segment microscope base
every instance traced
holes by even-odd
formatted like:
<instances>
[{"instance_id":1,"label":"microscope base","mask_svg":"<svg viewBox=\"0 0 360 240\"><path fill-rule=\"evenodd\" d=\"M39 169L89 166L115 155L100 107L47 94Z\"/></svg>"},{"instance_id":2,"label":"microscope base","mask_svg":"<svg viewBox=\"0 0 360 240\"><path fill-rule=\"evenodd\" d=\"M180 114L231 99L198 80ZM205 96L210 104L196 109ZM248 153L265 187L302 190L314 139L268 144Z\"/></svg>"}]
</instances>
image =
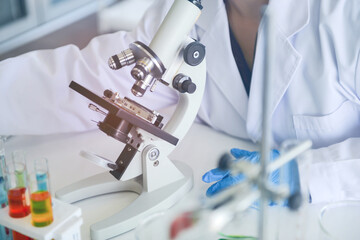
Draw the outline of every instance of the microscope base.
<instances>
[{"instance_id":1,"label":"microscope base","mask_svg":"<svg viewBox=\"0 0 360 240\"><path fill-rule=\"evenodd\" d=\"M193 182L193 177L191 168L185 164L180 162L174 162L175 166L183 173L184 178L151 192L147 192L143 190L141 176L124 182L115 180L109 173L104 173L93 176L69 186L56 192L56 198L71 203L91 197L114 192L131 191L139 194L139 197L134 200L131 204L123 209L119 212L103 220L91 225L91 239L107 239L131 230L135 228L140 221L146 217L156 212L168 209L172 206L192 188Z\"/></svg>"}]
</instances>

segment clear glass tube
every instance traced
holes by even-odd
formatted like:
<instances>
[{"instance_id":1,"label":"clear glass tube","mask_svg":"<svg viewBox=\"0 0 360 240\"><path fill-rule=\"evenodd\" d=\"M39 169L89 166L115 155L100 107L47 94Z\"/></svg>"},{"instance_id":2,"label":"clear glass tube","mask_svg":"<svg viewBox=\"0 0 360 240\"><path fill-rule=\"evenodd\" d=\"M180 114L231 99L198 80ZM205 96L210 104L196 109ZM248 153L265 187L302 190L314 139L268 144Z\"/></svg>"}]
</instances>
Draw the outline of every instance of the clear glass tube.
<instances>
[{"instance_id":1,"label":"clear glass tube","mask_svg":"<svg viewBox=\"0 0 360 240\"><path fill-rule=\"evenodd\" d=\"M26 163L25 159L25 155L23 151L14 151L12 154L12 158L10 159L5 158L5 187L7 192L9 211L9 216L15 218L22 218L28 216L30 213L30 207L28 194L27 177ZM31 240L31 238L24 235L16 231L12 231L13 240Z\"/></svg>"},{"instance_id":2,"label":"clear glass tube","mask_svg":"<svg viewBox=\"0 0 360 240\"><path fill-rule=\"evenodd\" d=\"M5 146L4 141L1 137L0 140L0 208L4 208L8 205L7 190L6 192L5 181ZM9 240L13 239L12 238L12 231L9 229L5 227L0 225L0 239Z\"/></svg>"},{"instance_id":3,"label":"clear glass tube","mask_svg":"<svg viewBox=\"0 0 360 240\"><path fill-rule=\"evenodd\" d=\"M0 202L1 208L3 208L7 206L8 202L7 198L7 194L5 186L5 153L4 142L0 137Z\"/></svg>"},{"instance_id":4,"label":"clear glass tube","mask_svg":"<svg viewBox=\"0 0 360 240\"><path fill-rule=\"evenodd\" d=\"M16 151L12 153L12 159L8 161L6 158L5 176L6 174L6 187L8 199L9 207L9 216L16 218L21 218L26 216L30 213L29 200L27 196L26 166L25 157L24 153L21 151Z\"/></svg>"}]
</instances>

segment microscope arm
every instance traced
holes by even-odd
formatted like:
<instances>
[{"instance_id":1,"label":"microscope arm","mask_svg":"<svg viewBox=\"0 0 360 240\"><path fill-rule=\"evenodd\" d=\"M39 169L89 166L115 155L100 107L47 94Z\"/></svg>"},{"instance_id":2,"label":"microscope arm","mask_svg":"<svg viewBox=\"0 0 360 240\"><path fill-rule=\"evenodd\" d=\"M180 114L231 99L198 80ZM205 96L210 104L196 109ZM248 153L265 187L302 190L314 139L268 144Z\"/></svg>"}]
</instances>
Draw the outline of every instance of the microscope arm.
<instances>
[{"instance_id":1,"label":"microscope arm","mask_svg":"<svg viewBox=\"0 0 360 240\"><path fill-rule=\"evenodd\" d=\"M196 91L191 94L186 93L182 94L179 94L179 100L176 107L174 113L169 121L164 128L164 131L177 138L181 141L190 128L194 121L196 117L200 107L205 89L206 75L206 63L205 58L199 65L195 66L191 66L183 62L178 72L186 75L191 77L192 81L196 84Z\"/></svg>"}]
</instances>

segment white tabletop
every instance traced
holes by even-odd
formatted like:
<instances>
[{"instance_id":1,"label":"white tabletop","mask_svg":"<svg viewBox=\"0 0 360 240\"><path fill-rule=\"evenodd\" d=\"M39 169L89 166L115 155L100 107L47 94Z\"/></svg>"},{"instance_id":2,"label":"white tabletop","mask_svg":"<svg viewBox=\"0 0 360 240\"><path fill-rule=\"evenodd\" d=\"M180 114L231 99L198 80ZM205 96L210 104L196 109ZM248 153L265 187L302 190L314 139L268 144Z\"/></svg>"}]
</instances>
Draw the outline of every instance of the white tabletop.
<instances>
[{"instance_id":1,"label":"white tabletop","mask_svg":"<svg viewBox=\"0 0 360 240\"><path fill-rule=\"evenodd\" d=\"M9 155L13 150L20 149L24 150L29 158L43 156L49 159L49 163L51 184L53 193L62 188L81 179L106 171L79 156L80 150L88 150L115 161L122 150L123 144L107 136L99 130L89 132L41 136L19 136L10 138L6 144L6 151ZM170 155L170 159L182 161L191 166L194 172L194 187L192 192L203 191L207 186L201 180L202 174L212 168L216 167L218 158L225 152L234 147L250 150L255 150L256 146L249 142L230 137L200 124L194 124L184 139L179 144L175 151ZM75 205L81 208L84 221L82 228L82 239L90 239L89 226L94 223L125 207L133 201L137 196L135 193L116 193L96 197L75 203ZM313 239L318 234L319 230L317 222L317 215L321 206L311 206L311 209L303 219L306 219L306 228L301 239ZM132 231L119 236L112 239L134 239L134 233ZM280 213L274 208L270 210L275 219L281 214L282 224L286 213ZM253 216L249 216L249 220L247 225L251 224L254 228L256 221Z\"/></svg>"}]
</instances>

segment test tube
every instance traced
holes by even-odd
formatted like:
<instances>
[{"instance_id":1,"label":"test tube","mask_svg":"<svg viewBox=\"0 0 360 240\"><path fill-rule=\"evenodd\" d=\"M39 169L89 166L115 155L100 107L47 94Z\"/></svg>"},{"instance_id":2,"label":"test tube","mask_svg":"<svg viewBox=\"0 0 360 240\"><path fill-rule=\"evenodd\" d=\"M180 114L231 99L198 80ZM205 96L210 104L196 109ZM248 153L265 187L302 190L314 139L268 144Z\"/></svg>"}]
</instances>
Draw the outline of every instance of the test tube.
<instances>
[{"instance_id":1,"label":"test tube","mask_svg":"<svg viewBox=\"0 0 360 240\"><path fill-rule=\"evenodd\" d=\"M29 184L30 196L31 208L30 206L31 213L32 225L36 227L44 227L50 225L53 221L53 215L51 199L50 183L49 179L48 162L46 158L40 158L33 160L29 166L28 180Z\"/></svg>"},{"instance_id":2,"label":"test tube","mask_svg":"<svg viewBox=\"0 0 360 240\"><path fill-rule=\"evenodd\" d=\"M8 204L7 194L5 186L5 154L4 141L1 137L0 140L0 208L5 208ZM9 240L13 239L12 238L12 234L11 230L5 227L0 225L0 239Z\"/></svg>"},{"instance_id":3,"label":"test tube","mask_svg":"<svg viewBox=\"0 0 360 240\"><path fill-rule=\"evenodd\" d=\"M10 217L17 218L21 218L25 217L30 214L30 209L29 200L27 192L26 165L24 152L20 151L16 151L12 153L12 159L8 161L6 158L5 163L5 184L7 192L9 209L9 213ZM16 231L12 231L13 239L16 240L31 240L32 238L26 236Z\"/></svg>"},{"instance_id":4,"label":"test tube","mask_svg":"<svg viewBox=\"0 0 360 240\"><path fill-rule=\"evenodd\" d=\"M26 176L26 170L25 157L23 151L15 151L12 155L12 161L6 161L6 172L5 170L6 178L6 182L8 194L9 208L9 216L16 218L21 218L27 216L30 212L29 201L26 194L27 189Z\"/></svg>"},{"instance_id":5,"label":"test tube","mask_svg":"<svg viewBox=\"0 0 360 240\"><path fill-rule=\"evenodd\" d=\"M7 206L7 196L5 186L5 180L4 176L5 172L5 154L4 141L1 137L0 140L0 202L1 208L3 208Z\"/></svg>"}]
</instances>

